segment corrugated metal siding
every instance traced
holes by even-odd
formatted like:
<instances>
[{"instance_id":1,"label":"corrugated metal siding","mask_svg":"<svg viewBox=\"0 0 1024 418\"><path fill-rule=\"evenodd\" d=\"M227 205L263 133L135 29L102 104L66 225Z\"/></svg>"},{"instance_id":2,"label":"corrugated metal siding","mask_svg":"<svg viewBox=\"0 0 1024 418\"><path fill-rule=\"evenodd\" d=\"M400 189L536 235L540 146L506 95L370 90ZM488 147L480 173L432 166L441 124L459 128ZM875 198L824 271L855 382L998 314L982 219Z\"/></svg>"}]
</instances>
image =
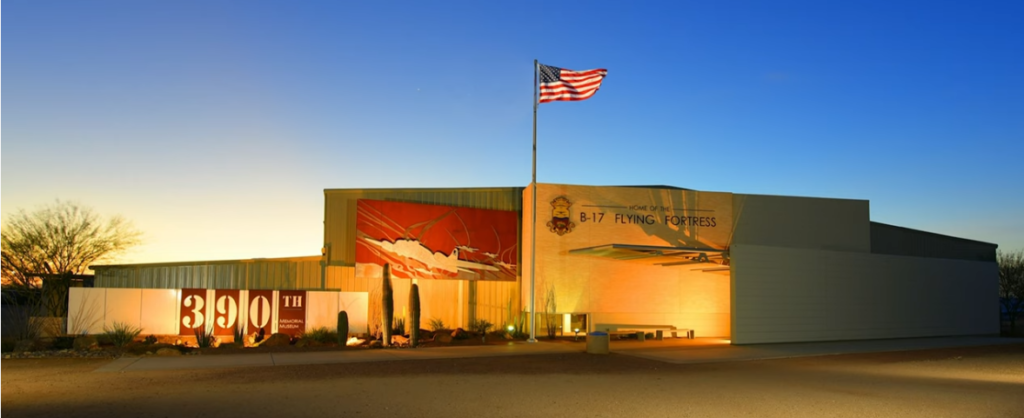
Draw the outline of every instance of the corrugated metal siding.
<instances>
[{"instance_id":1,"label":"corrugated metal siding","mask_svg":"<svg viewBox=\"0 0 1024 418\"><path fill-rule=\"evenodd\" d=\"M879 223L871 222L871 252L878 254L901 255L906 256L984 261L995 261L997 245L906 228Z\"/></svg>"},{"instance_id":2,"label":"corrugated metal siding","mask_svg":"<svg viewBox=\"0 0 1024 418\"><path fill-rule=\"evenodd\" d=\"M168 288L251 289L276 289L280 290L301 289L321 289L320 273L321 269L321 257L301 257L286 259L267 259L220 261L212 262L148 264L115 266L93 266L96 276L95 286L109 288Z\"/></svg>"},{"instance_id":3,"label":"corrugated metal siding","mask_svg":"<svg viewBox=\"0 0 1024 418\"><path fill-rule=\"evenodd\" d=\"M329 265L326 269L326 288L337 288L343 291L365 291L370 293L371 312L379 308L380 283L356 278L354 273L356 205L358 199L394 201L522 212L523 187L503 188L415 189L377 189L325 190L325 210L324 241L328 251ZM498 326L508 321L509 300L513 303L512 310L517 314L521 308L519 282L463 282L462 286L455 280L420 281L422 314L421 327L427 328L430 319L440 319L448 325L466 327L472 319L484 319ZM409 280L394 280L396 317L407 304ZM522 237L520 232L517 264L522 265Z\"/></svg>"},{"instance_id":4,"label":"corrugated metal siding","mask_svg":"<svg viewBox=\"0 0 1024 418\"><path fill-rule=\"evenodd\" d=\"M509 322L509 303L511 302L512 315L517 315L520 309L518 282L463 281L460 288L458 280L420 280L418 284L420 288L421 304L421 328L427 329L430 319L439 319L449 326L466 328L473 319L485 319L498 327ZM380 312L381 281L355 277L355 268L344 266L330 266L326 269L328 288L336 288L348 292L368 292L370 296L370 312ZM410 279L395 279L392 283L394 294L395 317L401 317L407 306ZM375 315L371 314L371 321L379 322Z\"/></svg>"},{"instance_id":5,"label":"corrugated metal siding","mask_svg":"<svg viewBox=\"0 0 1024 418\"><path fill-rule=\"evenodd\" d=\"M328 256L330 265L354 265L356 231L355 230L356 204L358 199L368 199L466 207L484 209L522 211L522 196L524 188L520 187L503 188L418 189L325 189L325 209L324 240L325 246L329 249Z\"/></svg>"}]
</instances>

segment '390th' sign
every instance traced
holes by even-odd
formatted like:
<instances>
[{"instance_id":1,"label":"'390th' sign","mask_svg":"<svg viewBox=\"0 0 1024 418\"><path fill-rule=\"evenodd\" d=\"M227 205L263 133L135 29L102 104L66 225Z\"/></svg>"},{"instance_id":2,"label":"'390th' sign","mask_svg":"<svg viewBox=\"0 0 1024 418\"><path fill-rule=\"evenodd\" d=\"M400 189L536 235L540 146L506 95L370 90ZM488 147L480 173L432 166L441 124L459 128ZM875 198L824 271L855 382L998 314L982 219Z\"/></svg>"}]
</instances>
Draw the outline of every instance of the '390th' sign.
<instances>
[{"instance_id":1,"label":"'390th' sign","mask_svg":"<svg viewBox=\"0 0 1024 418\"><path fill-rule=\"evenodd\" d=\"M182 289L180 294L179 309L179 335L194 335L196 330L212 330L215 335L233 336L235 331L243 323L246 334L258 333L261 329L267 334L275 331L295 336L305 332L306 304L307 295L305 291L286 291L258 290L242 291L235 289Z\"/></svg>"}]
</instances>

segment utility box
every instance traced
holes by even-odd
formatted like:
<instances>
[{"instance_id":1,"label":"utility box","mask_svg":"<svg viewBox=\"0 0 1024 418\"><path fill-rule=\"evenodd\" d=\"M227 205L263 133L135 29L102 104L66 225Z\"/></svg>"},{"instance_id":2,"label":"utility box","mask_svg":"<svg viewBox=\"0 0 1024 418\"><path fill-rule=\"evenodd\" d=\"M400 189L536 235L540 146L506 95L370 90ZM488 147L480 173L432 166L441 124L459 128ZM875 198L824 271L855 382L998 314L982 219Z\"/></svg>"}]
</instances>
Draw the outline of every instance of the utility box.
<instances>
[{"instance_id":1,"label":"utility box","mask_svg":"<svg viewBox=\"0 0 1024 418\"><path fill-rule=\"evenodd\" d=\"M587 354L609 354L609 337L607 333L598 331L588 333L586 342L587 346Z\"/></svg>"}]
</instances>

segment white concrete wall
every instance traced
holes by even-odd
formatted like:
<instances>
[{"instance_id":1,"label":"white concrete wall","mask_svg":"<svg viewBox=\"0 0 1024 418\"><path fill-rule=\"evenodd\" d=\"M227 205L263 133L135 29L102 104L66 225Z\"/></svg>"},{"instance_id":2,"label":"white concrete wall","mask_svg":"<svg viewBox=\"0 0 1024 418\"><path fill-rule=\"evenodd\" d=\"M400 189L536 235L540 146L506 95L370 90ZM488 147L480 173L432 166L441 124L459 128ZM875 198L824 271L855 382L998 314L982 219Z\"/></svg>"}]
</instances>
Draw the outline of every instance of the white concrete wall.
<instances>
[{"instance_id":1,"label":"white concrete wall","mask_svg":"<svg viewBox=\"0 0 1024 418\"><path fill-rule=\"evenodd\" d=\"M67 330L68 334L102 334L117 321L142 328L142 335L177 335L179 331L178 319L181 293L179 289L118 289L96 288L71 288L69 295L69 316ZM309 291L306 315L306 330L321 326L335 330L338 309L345 309L349 316L349 333L358 334L367 332L368 296L366 292L331 292ZM204 317L213 318L214 303L207 303L203 310ZM246 310L242 309L237 320L246 321ZM212 300L213 290L208 290L207 300ZM242 291L241 298L247 299L247 291ZM277 324L276 310L271 322Z\"/></svg>"},{"instance_id":2,"label":"white concrete wall","mask_svg":"<svg viewBox=\"0 0 1024 418\"><path fill-rule=\"evenodd\" d=\"M738 344L969 335L993 335L999 332L996 264L991 262L940 259L746 245L733 245L732 250L732 343Z\"/></svg>"}]
</instances>

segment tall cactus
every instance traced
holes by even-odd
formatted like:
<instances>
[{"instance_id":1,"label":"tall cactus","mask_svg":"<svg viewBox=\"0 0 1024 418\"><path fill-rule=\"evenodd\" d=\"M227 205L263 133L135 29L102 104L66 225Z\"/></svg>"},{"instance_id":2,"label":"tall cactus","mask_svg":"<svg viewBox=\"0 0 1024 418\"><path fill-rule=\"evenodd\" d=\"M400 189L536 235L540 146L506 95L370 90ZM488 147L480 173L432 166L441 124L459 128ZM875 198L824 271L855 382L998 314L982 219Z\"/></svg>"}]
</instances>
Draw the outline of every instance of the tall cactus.
<instances>
[{"instance_id":1,"label":"tall cactus","mask_svg":"<svg viewBox=\"0 0 1024 418\"><path fill-rule=\"evenodd\" d=\"M390 264L385 264L383 268L382 295L382 318L383 346L390 346L392 333L394 306L392 285L391 284Z\"/></svg>"},{"instance_id":2,"label":"tall cactus","mask_svg":"<svg viewBox=\"0 0 1024 418\"><path fill-rule=\"evenodd\" d=\"M410 341L411 347L415 347L418 345L420 324L420 302L418 286L417 284L412 284L410 291L410 299L409 303L410 307L410 320L408 325L410 330Z\"/></svg>"},{"instance_id":3,"label":"tall cactus","mask_svg":"<svg viewBox=\"0 0 1024 418\"><path fill-rule=\"evenodd\" d=\"M339 345L344 346L347 344L349 327L348 316L346 311L339 311L337 318L337 341Z\"/></svg>"}]
</instances>

